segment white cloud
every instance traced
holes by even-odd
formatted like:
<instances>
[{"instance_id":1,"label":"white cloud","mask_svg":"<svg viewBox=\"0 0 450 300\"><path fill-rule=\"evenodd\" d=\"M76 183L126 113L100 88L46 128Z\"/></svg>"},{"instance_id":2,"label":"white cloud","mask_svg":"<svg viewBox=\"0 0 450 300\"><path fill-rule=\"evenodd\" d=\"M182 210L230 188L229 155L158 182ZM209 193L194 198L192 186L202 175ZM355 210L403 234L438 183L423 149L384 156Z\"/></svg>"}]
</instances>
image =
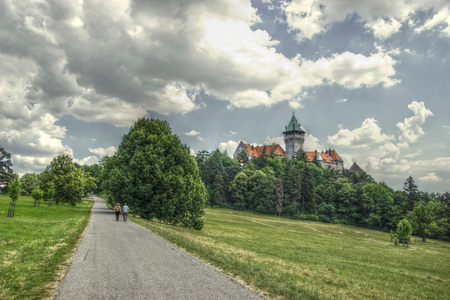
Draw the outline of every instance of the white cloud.
<instances>
[{"instance_id":1,"label":"white cloud","mask_svg":"<svg viewBox=\"0 0 450 300\"><path fill-rule=\"evenodd\" d=\"M393 18L386 20L382 18L380 18L372 24L366 24L366 27L371 28L373 31L375 37L379 39L386 39L390 37L394 34L398 32L401 26L401 23L397 20Z\"/></svg>"},{"instance_id":2,"label":"white cloud","mask_svg":"<svg viewBox=\"0 0 450 300\"><path fill-rule=\"evenodd\" d=\"M116 153L117 149L113 146L112 146L108 148L88 148L89 152L90 152L97 155L101 157L108 156L112 156Z\"/></svg>"},{"instance_id":3,"label":"white cloud","mask_svg":"<svg viewBox=\"0 0 450 300\"><path fill-rule=\"evenodd\" d=\"M342 22L349 18L355 17L373 32L374 36L379 39L386 39L398 32L402 24L414 25L414 20L420 12L434 12L431 19L427 20L424 24L416 29L417 32L435 29L440 31L445 35L450 36L450 15L449 2L444 0L435 0L427 1L417 0L413 1L405 0L392 1L388 2L384 1L368 1L348 0L344 1L324 0L295 0L286 4L284 8L286 16L286 20L290 30L295 32L298 40L310 39L315 35L323 34L329 30L334 24Z\"/></svg>"},{"instance_id":4,"label":"white cloud","mask_svg":"<svg viewBox=\"0 0 450 300\"><path fill-rule=\"evenodd\" d=\"M80 165L91 165L98 164L99 161L97 156L89 156L84 158L81 160L79 160L75 158L72 160Z\"/></svg>"},{"instance_id":5,"label":"white cloud","mask_svg":"<svg viewBox=\"0 0 450 300\"><path fill-rule=\"evenodd\" d=\"M201 133L194 130L191 130L191 131L183 133L184 135L189 136L197 136L201 134Z\"/></svg>"},{"instance_id":6,"label":"white cloud","mask_svg":"<svg viewBox=\"0 0 450 300\"><path fill-rule=\"evenodd\" d=\"M436 29L440 31L445 35L449 37L450 37L450 8L447 6L440 10L435 14L434 14L432 18L428 20L421 26L415 29L416 32L420 33L426 30L431 30Z\"/></svg>"},{"instance_id":7,"label":"white cloud","mask_svg":"<svg viewBox=\"0 0 450 300\"><path fill-rule=\"evenodd\" d=\"M342 98L338 100L337 99L337 103L346 103L348 100L348 98Z\"/></svg>"},{"instance_id":8,"label":"white cloud","mask_svg":"<svg viewBox=\"0 0 450 300\"><path fill-rule=\"evenodd\" d=\"M238 145L238 142L237 142L230 140L228 142L224 142L220 143L218 149L222 152L227 151L227 154L231 157L233 157L233 155Z\"/></svg>"},{"instance_id":9,"label":"white cloud","mask_svg":"<svg viewBox=\"0 0 450 300\"><path fill-rule=\"evenodd\" d=\"M356 54L349 52L345 52L341 54L333 54L331 58L322 58L316 61L303 61L301 64L302 73L311 85L315 84L318 85L324 81L331 84L335 83L350 89L358 88L362 86L374 86L380 84L387 87L397 84L400 80L393 78L395 71L394 66L397 62L387 53L380 52L367 56L360 54Z\"/></svg>"},{"instance_id":10,"label":"white cloud","mask_svg":"<svg viewBox=\"0 0 450 300\"><path fill-rule=\"evenodd\" d=\"M431 173L426 173L426 175L418 178L420 181L431 182L437 182L442 180L433 172L429 172Z\"/></svg>"},{"instance_id":11,"label":"white cloud","mask_svg":"<svg viewBox=\"0 0 450 300\"><path fill-rule=\"evenodd\" d=\"M364 120L360 128L357 128L352 130L344 129L340 129L336 135L332 136L328 136L328 143L334 146L345 146L353 148L360 148L367 147L374 144L379 143L390 141L394 139L394 136L381 133L381 129L378 125L376 120L372 118L367 118L369 119Z\"/></svg>"},{"instance_id":12,"label":"white cloud","mask_svg":"<svg viewBox=\"0 0 450 300\"><path fill-rule=\"evenodd\" d=\"M429 116L433 116L433 113L429 110L425 108L424 102L418 102L414 101L407 106L414 114L414 116L409 118L405 118L403 122L397 123L397 127L400 129L400 133L399 140L403 142L409 143L416 142L421 136L425 134L422 127L426 120Z\"/></svg>"}]
</instances>

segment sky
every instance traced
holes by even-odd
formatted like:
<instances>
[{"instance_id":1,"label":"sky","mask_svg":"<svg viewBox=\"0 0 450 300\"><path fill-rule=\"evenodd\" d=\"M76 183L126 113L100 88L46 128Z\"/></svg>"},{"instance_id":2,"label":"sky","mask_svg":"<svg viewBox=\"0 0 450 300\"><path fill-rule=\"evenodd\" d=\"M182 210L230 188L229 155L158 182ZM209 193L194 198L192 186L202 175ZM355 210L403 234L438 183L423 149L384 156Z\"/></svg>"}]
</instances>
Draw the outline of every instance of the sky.
<instances>
[{"instance_id":1,"label":"sky","mask_svg":"<svg viewBox=\"0 0 450 300\"><path fill-rule=\"evenodd\" d=\"M183 144L188 145L193 153L218 149L232 155L239 141L257 145L277 143L284 147L282 133L293 113L307 134L304 151L335 149L344 160L344 167L349 168L355 162L378 182L383 182L400 191L407 177L412 175L420 190L431 192L450 192L450 4L447 0L398 0L394 1L332 0L277 1L273 0L155 0L121 1L0 0L0 146L12 154L13 171L20 174L42 172L52 159L61 154L71 155L77 163L89 165L98 163L104 155L113 155L134 122L143 117L166 120Z\"/></svg>"}]
</instances>

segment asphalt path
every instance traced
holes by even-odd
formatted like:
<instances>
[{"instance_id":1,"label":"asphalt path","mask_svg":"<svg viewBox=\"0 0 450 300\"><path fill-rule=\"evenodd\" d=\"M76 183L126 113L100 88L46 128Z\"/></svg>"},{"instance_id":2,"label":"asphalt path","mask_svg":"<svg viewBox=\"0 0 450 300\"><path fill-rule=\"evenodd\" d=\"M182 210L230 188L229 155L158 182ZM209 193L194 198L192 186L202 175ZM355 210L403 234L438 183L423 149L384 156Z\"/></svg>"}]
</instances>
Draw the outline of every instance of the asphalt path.
<instances>
[{"instance_id":1,"label":"asphalt path","mask_svg":"<svg viewBox=\"0 0 450 300\"><path fill-rule=\"evenodd\" d=\"M220 272L216 269L203 263L199 260L147 230L130 221L123 221L122 216L116 222L114 213L108 209L104 200L94 195L94 203L89 224L80 243L68 272L60 286L55 299L207 299L261 299L258 295Z\"/></svg>"}]
</instances>

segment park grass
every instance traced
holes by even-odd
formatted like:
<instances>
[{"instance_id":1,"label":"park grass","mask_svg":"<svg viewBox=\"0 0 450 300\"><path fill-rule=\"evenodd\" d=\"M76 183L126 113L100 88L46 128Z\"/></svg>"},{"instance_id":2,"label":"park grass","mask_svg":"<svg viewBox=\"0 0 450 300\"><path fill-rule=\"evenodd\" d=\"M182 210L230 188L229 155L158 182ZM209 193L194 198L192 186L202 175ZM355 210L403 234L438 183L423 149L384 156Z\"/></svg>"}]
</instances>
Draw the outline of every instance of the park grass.
<instances>
[{"instance_id":1,"label":"park grass","mask_svg":"<svg viewBox=\"0 0 450 300\"><path fill-rule=\"evenodd\" d=\"M275 299L450 299L450 243L432 240L425 243L415 241L407 247L393 245L388 233L351 226L328 224L309 221L300 221L248 212L207 208L205 216L205 225L202 231L164 224L159 222L146 220L131 215L130 219L198 257L202 260L215 266L223 272L253 288L267 297Z\"/></svg>"},{"instance_id":2,"label":"park grass","mask_svg":"<svg viewBox=\"0 0 450 300\"><path fill-rule=\"evenodd\" d=\"M15 213L13 218L7 217L10 200L7 196L0 196L0 299L37 299L50 298L55 291L69 263L69 259L72 255L82 234L88 223L93 201L83 201L76 206L64 205L54 205L49 208L47 203L41 203L39 207L33 207L33 200L29 197L20 197L16 205Z\"/></svg>"}]
</instances>

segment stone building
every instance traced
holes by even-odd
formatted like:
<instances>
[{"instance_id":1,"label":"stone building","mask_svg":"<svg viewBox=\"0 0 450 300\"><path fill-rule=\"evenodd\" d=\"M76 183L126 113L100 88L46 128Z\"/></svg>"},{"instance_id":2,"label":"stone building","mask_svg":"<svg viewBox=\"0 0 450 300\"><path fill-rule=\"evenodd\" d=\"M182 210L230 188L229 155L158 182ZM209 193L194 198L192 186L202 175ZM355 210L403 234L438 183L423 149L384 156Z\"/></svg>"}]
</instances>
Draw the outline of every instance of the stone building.
<instances>
[{"instance_id":1,"label":"stone building","mask_svg":"<svg viewBox=\"0 0 450 300\"><path fill-rule=\"evenodd\" d=\"M303 147L305 136L305 132L301 127L293 113L290 123L285 127L285 131L283 133L286 149L284 149L278 144L257 146L246 144L242 141L240 141L233 155L235 159L240 152L245 153L249 159L260 156L265 151L266 155L272 153L279 158L286 156L290 159L292 159L298 151L302 150L306 155L306 162L315 162L325 168L332 168L338 170L343 170L343 161L337 152L334 150L329 149L325 151L319 152L317 150L313 151L304 151Z\"/></svg>"}]
</instances>

